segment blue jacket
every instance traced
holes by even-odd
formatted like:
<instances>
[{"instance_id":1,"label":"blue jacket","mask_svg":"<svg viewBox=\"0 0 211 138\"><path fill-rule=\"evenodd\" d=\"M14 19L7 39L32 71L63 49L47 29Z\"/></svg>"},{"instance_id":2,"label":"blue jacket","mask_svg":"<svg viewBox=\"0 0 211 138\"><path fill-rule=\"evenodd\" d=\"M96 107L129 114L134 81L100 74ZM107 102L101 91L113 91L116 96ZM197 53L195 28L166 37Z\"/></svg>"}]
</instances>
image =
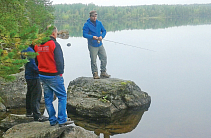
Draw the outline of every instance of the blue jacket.
<instances>
[{"instance_id":1,"label":"blue jacket","mask_svg":"<svg viewBox=\"0 0 211 138\"><path fill-rule=\"evenodd\" d=\"M29 58L29 63L28 61L25 65L25 79L35 79L39 78L39 76L38 71L39 71L37 66L35 62L35 59L33 58ZM22 51L23 52L34 52L34 50L29 46L27 49ZM24 58L23 55L22 58Z\"/></svg>"},{"instance_id":2,"label":"blue jacket","mask_svg":"<svg viewBox=\"0 0 211 138\"><path fill-rule=\"evenodd\" d=\"M88 45L90 45L94 47L98 47L102 45L102 41L101 40L99 44L98 41L93 39L93 36L97 36L98 37L102 36L102 38L104 38L106 34L106 31L104 27L101 22L102 21L96 20L96 26L91 22L90 17L84 25L83 28L83 37L88 39Z\"/></svg>"}]
</instances>

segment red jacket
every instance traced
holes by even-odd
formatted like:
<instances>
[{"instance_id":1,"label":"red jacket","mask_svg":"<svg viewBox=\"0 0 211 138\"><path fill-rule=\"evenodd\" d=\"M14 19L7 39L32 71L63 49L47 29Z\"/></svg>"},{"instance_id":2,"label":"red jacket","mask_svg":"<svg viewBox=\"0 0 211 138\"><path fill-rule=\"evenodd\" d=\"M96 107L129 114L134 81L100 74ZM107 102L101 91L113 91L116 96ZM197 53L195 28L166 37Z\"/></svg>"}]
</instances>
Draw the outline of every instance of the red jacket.
<instances>
[{"instance_id":1,"label":"red jacket","mask_svg":"<svg viewBox=\"0 0 211 138\"><path fill-rule=\"evenodd\" d=\"M38 64L39 74L49 76L54 76L59 75L64 73L64 62L63 53L61 47L57 41L56 43L56 39L52 37L49 37L52 39L47 42L43 44L39 45L35 45L34 49L36 53L37 51L39 55L37 56Z\"/></svg>"}]
</instances>

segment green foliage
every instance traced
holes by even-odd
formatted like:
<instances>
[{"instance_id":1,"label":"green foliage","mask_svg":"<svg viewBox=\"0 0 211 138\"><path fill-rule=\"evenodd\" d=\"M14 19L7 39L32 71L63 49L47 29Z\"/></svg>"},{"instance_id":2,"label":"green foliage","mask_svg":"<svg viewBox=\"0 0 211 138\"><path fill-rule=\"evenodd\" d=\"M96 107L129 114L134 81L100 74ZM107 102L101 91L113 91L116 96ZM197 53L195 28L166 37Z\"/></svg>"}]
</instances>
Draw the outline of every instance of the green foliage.
<instances>
[{"instance_id":1,"label":"green foliage","mask_svg":"<svg viewBox=\"0 0 211 138\"><path fill-rule=\"evenodd\" d=\"M19 68L23 66L23 64L27 62L27 59L21 59L21 51L27 47L32 44L39 44L48 40L50 35L49 31L46 31L46 26L53 23L54 19L54 14L53 16L54 8L49 0L26 0L28 1L22 0L0 0L0 76L7 80L11 80L15 78L9 75L19 72ZM24 55L32 57L32 54L29 53Z\"/></svg>"},{"instance_id":2,"label":"green foliage","mask_svg":"<svg viewBox=\"0 0 211 138\"><path fill-rule=\"evenodd\" d=\"M118 6L120 7L112 6L99 6L92 4L60 4L55 6L55 16L56 18L55 23L59 30L69 30L70 36L78 37L82 37L82 28L84 24L89 17L89 12L92 10L96 10L98 13L98 18L103 24L107 31L116 31L128 29L153 29L184 25L207 24L211 22L211 4L203 4L181 5L152 5L130 6Z\"/></svg>"},{"instance_id":3,"label":"green foliage","mask_svg":"<svg viewBox=\"0 0 211 138\"><path fill-rule=\"evenodd\" d=\"M103 97L99 100L105 103L106 102L110 102L108 98L108 95L107 95Z\"/></svg>"}]
</instances>

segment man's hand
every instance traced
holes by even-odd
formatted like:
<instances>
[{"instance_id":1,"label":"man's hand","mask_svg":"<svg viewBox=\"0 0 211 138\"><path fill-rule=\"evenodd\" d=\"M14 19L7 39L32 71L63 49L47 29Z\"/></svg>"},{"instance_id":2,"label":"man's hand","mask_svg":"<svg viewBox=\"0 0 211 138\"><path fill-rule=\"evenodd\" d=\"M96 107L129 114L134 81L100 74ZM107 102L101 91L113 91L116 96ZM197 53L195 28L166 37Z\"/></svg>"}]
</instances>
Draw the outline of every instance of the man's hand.
<instances>
[{"instance_id":1,"label":"man's hand","mask_svg":"<svg viewBox=\"0 0 211 138\"><path fill-rule=\"evenodd\" d=\"M98 40L101 41L102 41L102 36L98 37Z\"/></svg>"},{"instance_id":2,"label":"man's hand","mask_svg":"<svg viewBox=\"0 0 211 138\"><path fill-rule=\"evenodd\" d=\"M94 41L95 40L98 40L98 37L97 36L93 36Z\"/></svg>"}]
</instances>

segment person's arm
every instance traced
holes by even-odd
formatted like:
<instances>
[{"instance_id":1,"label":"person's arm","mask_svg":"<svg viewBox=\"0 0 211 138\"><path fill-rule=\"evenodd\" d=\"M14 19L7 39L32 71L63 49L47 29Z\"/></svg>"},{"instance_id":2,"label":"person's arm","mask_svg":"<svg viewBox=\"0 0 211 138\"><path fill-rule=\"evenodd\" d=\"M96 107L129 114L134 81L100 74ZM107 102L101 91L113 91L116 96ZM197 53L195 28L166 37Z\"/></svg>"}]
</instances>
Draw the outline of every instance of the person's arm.
<instances>
[{"instance_id":1,"label":"person's arm","mask_svg":"<svg viewBox=\"0 0 211 138\"><path fill-rule=\"evenodd\" d=\"M63 53L61 47L59 43L55 42L56 48L55 46L54 53L54 58L56 63L56 67L58 72L59 75L60 73L60 75L64 73L64 62Z\"/></svg>"},{"instance_id":2,"label":"person's arm","mask_svg":"<svg viewBox=\"0 0 211 138\"><path fill-rule=\"evenodd\" d=\"M36 56L35 58L29 58L29 61L32 67L33 71L33 72L38 73L39 72L38 67L35 61ZM33 52L34 53L35 52L32 48L28 48L27 51L28 52Z\"/></svg>"},{"instance_id":3,"label":"person's arm","mask_svg":"<svg viewBox=\"0 0 211 138\"><path fill-rule=\"evenodd\" d=\"M101 34L102 38L104 38L106 34L106 30L101 22L101 27L102 25L101 29L102 35Z\"/></svg>"},{"instance_id":4,"label":"person's arm","mask_svg":"<svg viewBox=\"0 0 211 138\"><path fill-rule=\"evenodd\" d=\"M30 61L32 71L38 74L39 72L39 70L37 64L36 66L35 59L31 59L33 58L29 59L29 63Z\"/></svg>"},{"instance_id":5,"label":"person's arm","mask_svg":"<svg viewBox=\"0 0 211 138\"><path fill-rule=\"evenodd\" d=\"M83 27L83 37L85 38L92 39L93 37L93 35L89 34L89 29L87 24L85 23Z\"/></svg>"}]
</instances>

